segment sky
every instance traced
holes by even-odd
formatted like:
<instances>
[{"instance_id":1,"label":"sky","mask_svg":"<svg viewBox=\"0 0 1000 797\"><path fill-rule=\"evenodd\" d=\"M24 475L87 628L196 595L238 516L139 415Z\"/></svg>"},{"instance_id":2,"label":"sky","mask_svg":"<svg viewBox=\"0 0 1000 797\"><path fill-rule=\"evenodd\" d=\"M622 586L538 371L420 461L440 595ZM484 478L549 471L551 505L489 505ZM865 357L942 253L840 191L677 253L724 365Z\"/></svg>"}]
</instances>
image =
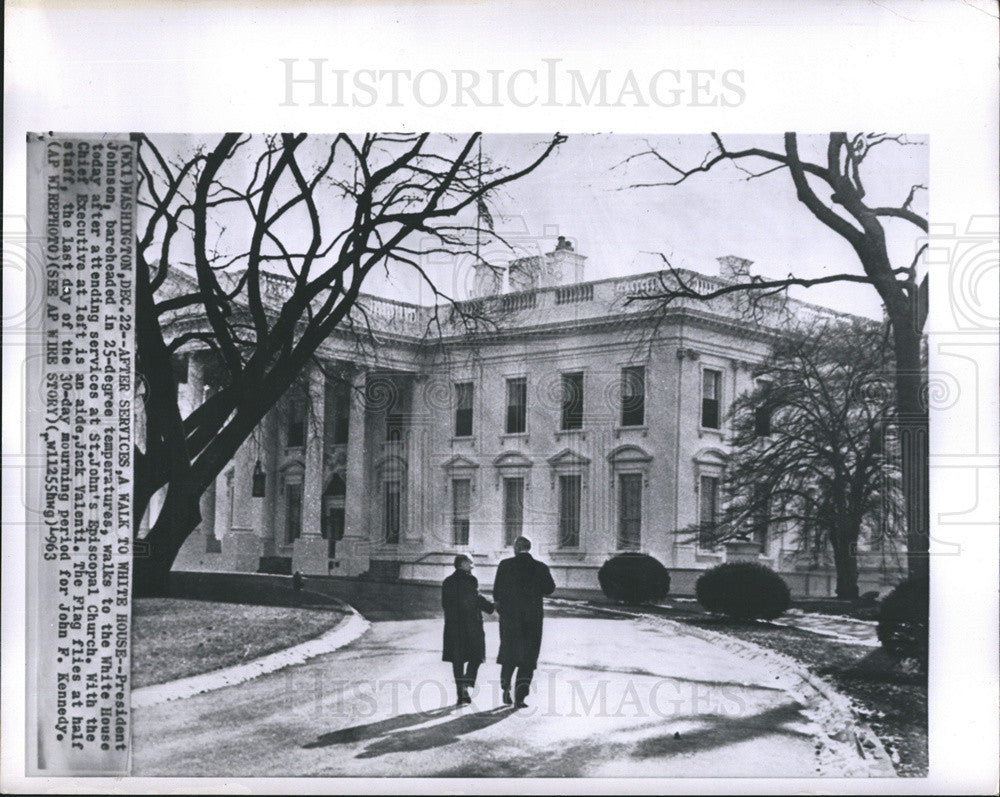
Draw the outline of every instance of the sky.
<instances>
[{"instance_id":1,"label":"sky","mask_svg":"<svg viewBox=\"0 0 1000 797\"><path fill-rule=\"evenodd\" d=\"M497 246L482 250L483 257L500 266L517 256L553 251L558 235L565 235L586 259L585 279L592 280L656 271L664 267L663 257L675 266L713 275L720 270L716 258L732 254L753 261L752 273L779 278L791 274L808 278L840 273L863 274L857 257L846 241L823 225L798 201L787 169L751 179L732 163L722 163L675 186L631 187L637 184L661 182L676 175L653 157L632 157L652 148L684 169L699 165L715 147L711 135L647 136L612 134L572 134L534 171L490 195L488 203L497 230L519 250L513 254ZM911 145L883 144L870 152L862 171L869 204L900 206L913 184L928 185L929 145L924 137L909 135ZM878 296L870 285L842 284L790 290L793 297L839 310L880 318L882 313ZM514 170L536 159L552 134L484 135L482 146L484 162ZM414 303L432 303L433 294L413 269L397 264L388 272L379 268L367 276L365 292ZM430 277L449 297L467 298L472 284L471 259L422 263ZM925 234L905 221L889 219L885 223L891 258L896 266L908 266ZM220 213L214 220L221 231L218 246L244 252L248 227ZM780 134L721 136L729 150L754 146L783 152ZM207 141L202 136L159 136L161 148L179 154ZM341 229L351 218L342 214L352 210L331 196L323 210L330 229ZM799 136L802 157L824 160L827 135ZM332 138L316 136L304 144L303 159L321 162ZM467 136L451 141L435 136L430 149L443 152L456 149ZM912 207L926 216L928 191L918 191ZM774 163L740 161L748 170L763 171ZM248 155L241 168L247 177L253 161ZM821 199L828 199L829 188L817 184ZM475 224L475 212L470 208L464 223Z\"/></svg>"},{"instance_id":2,"label":"sky","mask_svg":"<svg viewBox=\"0 0 1000 797\"><path fill-rule=\"evenodd\" d=\"M586 280L655 271L663 267L662 254L674 265L709 274L718 274L716 258L733 254L753 261L752 272L767 277L817 277L835 273L862 273L857 257L846 241L823 225L798 201L787 169L747 181L747 175L726 162L679 185L636 189L628 186L666 180L670 170L652 157L625 160L652 147L684 169L699 165L714 145L710 136L644 136L598 134L572 135L535 172L507 186L489 202L494 219L529 251L551 251L558 235L565 235L586 258ZM871 152L862 175L870 203L900 206L913 184L928 184L928 146L925 138L907 136L915 145L884 144ZM791 291L794 297L840 310L881 318L881 305L873 287L844 283ZM484 136L483 153L498 163L523 163L547 136L541 135ZM909 265L923 233L908 223L891 219L887 226L891 254L897 265ZM722 136L728 150L754 145L783 152L781 136ZM414 286L400 276L388 282L380 274L368 290L403 300ZM826 136L800 136L800 152L825 158ZM920 191L913 207L926 215L927 195ZM743 163L762 172L762 163Z\"/></svg>"}]
</instances>

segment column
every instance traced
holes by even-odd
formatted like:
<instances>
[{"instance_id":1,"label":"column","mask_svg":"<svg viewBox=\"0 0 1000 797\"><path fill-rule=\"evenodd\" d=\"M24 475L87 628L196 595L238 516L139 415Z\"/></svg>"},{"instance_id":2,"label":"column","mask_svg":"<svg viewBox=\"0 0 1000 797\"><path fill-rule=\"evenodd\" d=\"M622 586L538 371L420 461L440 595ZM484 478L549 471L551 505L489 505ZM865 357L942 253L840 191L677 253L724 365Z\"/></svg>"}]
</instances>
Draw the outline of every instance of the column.
<instances>
[{"instance_id":1,"label":"column","mask_svg":"<svg viewBox=\"0 0 1000 797\"><path fill-rule=\"evenodd\" d=\"M260 541L254 529L254 501L259 499L252 499L252 471L254 462L248 443L244 443L232 461L232 495L226 497L229 520L229 530L222 539L223 561L226 570L241 572L254 572L258 569L261 550ZM224 475L223 482L229 491L228 477Z\"/></svg>"},{"instance_id":2,"label":"column","mask_svg":"<svg viewBox=\"0 0 1000 797\"><path fill-rule=\"evenodd\" d=\"M266 472L265 496L252 498L254 506L254 528L261 541L261 556L275 556L275 548L274 529L275 495L280 486L277 470L275 418L270 411L260 422L257 432L259 447L257 454L262 468ZM251 467L255 465L256 459Z\"/></svg>"},{"instance_id":3,"label":"column","mask_svg":"<svg viewBox=\"0 0 1000 797\"><path fill-rule=\"evenodd\" d=\"M369 521L370 513L378 511L378 507L366 507L365 462L365 401L366 373L362 368L353 374L349 402L348 436L345 479L346 483L345 506L345 532L343 540L338 545L338 554L342 553L339 574L352 577L368 570L370 559Z\"/></svg>"},{"instance_id":4,"label":"column","mask_svg":"<svg viewBox=\"0 0 1000 797\"><path fill-rule=\"evenodd\" d=\"M322 370L315 365L311 365L309 373L309 401L305 440L302 504L301 534L293 543L292 571L300 571L304 575L328 575L328 551L327 542L321 535L322 495L323 491L324 417L326 378Z\"/></svg>"}]
</instances>

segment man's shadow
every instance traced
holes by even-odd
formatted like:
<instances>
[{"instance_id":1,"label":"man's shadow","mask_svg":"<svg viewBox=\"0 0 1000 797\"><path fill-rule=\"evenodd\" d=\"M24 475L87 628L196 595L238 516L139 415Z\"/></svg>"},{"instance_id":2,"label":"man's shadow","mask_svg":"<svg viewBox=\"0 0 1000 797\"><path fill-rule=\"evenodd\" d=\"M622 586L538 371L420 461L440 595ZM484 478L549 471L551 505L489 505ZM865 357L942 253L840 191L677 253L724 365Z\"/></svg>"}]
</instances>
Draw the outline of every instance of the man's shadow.
<instances>
[{"instance_id":1,"label":"man's shadow","mask_svg":"<svg viewBox=\"0 0 1000 797\"><path fill-rule=\"evenodd\" d=\"M453 743L462 736L485 728L501 721L513 713L513 708L508 706L499 707L476 713L462 714L448 721L430 725L425 724L446 716L457 710L455 705L429 711L401 715L376 722L342 729L323 735L302 747L310 749L361 742L371 739L376 739L355 757L360 758L372 758L391 753L423 751Z\"/></svg>"}]
</instances>

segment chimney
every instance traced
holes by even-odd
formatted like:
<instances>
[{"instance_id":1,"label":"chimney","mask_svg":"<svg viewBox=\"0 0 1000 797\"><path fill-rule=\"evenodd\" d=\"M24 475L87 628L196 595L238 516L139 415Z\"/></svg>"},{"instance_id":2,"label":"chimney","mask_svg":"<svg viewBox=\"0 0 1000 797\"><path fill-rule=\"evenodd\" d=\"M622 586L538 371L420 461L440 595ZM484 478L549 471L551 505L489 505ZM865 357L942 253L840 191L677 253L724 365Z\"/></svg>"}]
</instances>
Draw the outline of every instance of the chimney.
<instances>
[{"instance_id":1,"label":"chimney","mask_svg":"<svg viewBox=\"0 0 1000 797\"><path fill-rule=\"evenodd\" d=\"M748 279L750 275L750 267L754 261L733 255L728 255L722 257L716 258L720 265L720 276L726 280L739 281Z\"/></svg>"},{"instance_id":2,"label":"chimney","mask_svg":"<svg viewBox=\"0 0 1000 797\"><path fill-rule=\"evenodd\" d=\"M552 285L576 284L585 281L585 263L586 257L576 252L572 243L564 236L559 235L555 250L546 256L550 278Z\"/></svg>"},{"instance_id":3,"label":"chimney","mask_svg":"<svg viewBox=\"0 0 1000 797\"><path fill-rule=\"evenodd\" d=\"M510 262L508 270L508 278L509 290L514 292L533 289L539 287L542 283L541 275L543 270L541 256L526 256Z\"/></svg>"},{"instance_id":4,"label":"chimney","mask_svg":"<svg viewBox=\"0 0 1000 797\"><path fill-rule=\"evenodd\" d=\"M471 298L479 298L499 294L502 289L504 268L500 267L495 267L479 261L474 266L473 284L470 294Z\"/></svg>"},{"instance_id":5,"label":"chimney","mask_svg":"<svg viewBox=\"0 0 1000 797\"><path fill-rule=\"evenodd\" d=\"M551 287L582 282L585 278L585 256L579 254L575 251L572 243L563 236L559 236L557 244L554 250L542 256L537 255L520 258L511 262L508 271L509 290L514 291Z\"/></svg>"}]
</instances>

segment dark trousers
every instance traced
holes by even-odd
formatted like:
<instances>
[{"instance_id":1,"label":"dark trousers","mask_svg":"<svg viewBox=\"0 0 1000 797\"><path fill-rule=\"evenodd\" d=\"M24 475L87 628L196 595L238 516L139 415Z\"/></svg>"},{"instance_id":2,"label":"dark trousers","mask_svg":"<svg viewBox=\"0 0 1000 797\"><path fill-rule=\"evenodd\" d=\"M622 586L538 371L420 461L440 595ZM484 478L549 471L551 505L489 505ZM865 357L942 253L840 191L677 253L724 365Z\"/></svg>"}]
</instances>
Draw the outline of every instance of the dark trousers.
<instances>
[{"instance_id":1,"label":"dark trousers","mask_svg":"<svg viewBox=\"0 0 1000 797\"><path fill-rule=\"evenodd\" d=\"M507 664L502 664L501 669L501 686L504 691L510 691L512 679L514 680L515 668L517 672L515 682L515 700L520 703L526 698L529 691L532 680L535 667L530 666Z\"/></svg>"},{"instance_id":2,"label":"dark trousers","mask_svg":"<svg viewBox=\"0 0 1000 797\"><path fill-rule=\"evenodd\" d=\"M475 686L478 670L480 666L480 662L453 662L452 665L456 685L460 692L462 688L472 689Z\"/></svg>"}]
</instances>

